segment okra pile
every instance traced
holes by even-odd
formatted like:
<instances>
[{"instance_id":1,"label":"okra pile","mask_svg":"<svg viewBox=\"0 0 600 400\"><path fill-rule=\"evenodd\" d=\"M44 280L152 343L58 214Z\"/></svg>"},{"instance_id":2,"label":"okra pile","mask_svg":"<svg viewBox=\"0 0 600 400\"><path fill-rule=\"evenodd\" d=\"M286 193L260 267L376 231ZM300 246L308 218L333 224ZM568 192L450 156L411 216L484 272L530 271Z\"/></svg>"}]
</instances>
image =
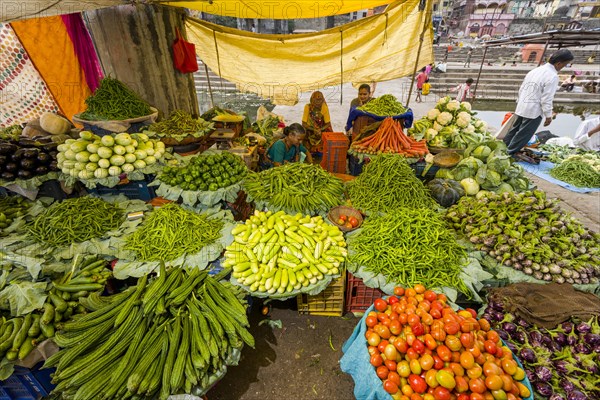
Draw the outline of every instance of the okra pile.
<instances>
[{"instance_id":1,"label":"okra pile","mask_svg":"<svg viewBox=\"0 0 600 400\"><path fill-rule=\"evenodd\" d=\"M106 268L107 263L104 259L99 260L95 257L89 257L81 260L74 267L75 273L67 275L60 280L53 283L42 309L20 316L7 319L3 317L0 321L0 357L5 356L8 361L23 360L38 344L55 335L55 327L60 327L63 321L67 321L75 315L85 313L86 309L82 306L92 295L97 298L107 280L112 274L110 270Z\"/></svg>"},{"instance_id":2,"label":"okra pile","mask_svg":"<svg viewBox=\"0 0 600 400\"><path fill-rule=\"evenodd\" d=\"M105 298L90 298L86 304L89 314L63 325L61 331L56 334L55 341L63 349L45 361L45 367L57 366L53 380L57 385L53 393L61 393L63 397L79 399L95 399L153 398L166 399L170 394L191 393L194 388L208 388L214 381L215 377L225 369L233 352L238 351L245 343L253 347L254 339L246 329L249 325L244 304L238 297L239 293L228 283L220 283L221 276L210 277L207 272L194 268L189 271L177 267L167 271L163 263L158 277L149 282L147 276L140 278L135 286L121 293Z\"/></svg>"}]
</instances>

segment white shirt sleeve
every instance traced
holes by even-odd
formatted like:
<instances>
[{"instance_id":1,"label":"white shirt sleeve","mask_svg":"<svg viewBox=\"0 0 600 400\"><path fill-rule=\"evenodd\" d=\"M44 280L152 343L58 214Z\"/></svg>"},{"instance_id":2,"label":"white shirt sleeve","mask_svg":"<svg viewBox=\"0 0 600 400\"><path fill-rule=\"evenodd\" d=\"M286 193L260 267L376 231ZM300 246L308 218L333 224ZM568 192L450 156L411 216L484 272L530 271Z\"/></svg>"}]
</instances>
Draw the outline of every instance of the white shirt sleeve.
<instances>
[{"instance_id":1,"label":"white shirt sleeve","mask_svg":"<svg viewBox=\"0 0 600 400\"><path fill-rule=\"evenodd\" d=\"M591 137L588 136L588 132L600 124L600 116L592 119L584 121L580 124L575 134L574 139L574 144L579 147L590 150L598 150L600 141L600 133L596 134Z\"/></svg>"}]
</instances>

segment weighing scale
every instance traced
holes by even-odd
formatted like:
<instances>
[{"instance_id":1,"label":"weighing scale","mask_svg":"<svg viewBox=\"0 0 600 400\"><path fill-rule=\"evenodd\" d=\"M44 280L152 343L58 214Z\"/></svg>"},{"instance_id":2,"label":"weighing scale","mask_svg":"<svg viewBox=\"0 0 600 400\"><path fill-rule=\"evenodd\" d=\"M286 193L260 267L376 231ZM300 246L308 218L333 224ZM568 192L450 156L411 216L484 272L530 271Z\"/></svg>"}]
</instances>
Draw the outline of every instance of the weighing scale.
<instances>
[{"instance_id":1,"label":"weighing scale","mask_svg":"<svg viewBox=\"0 0 600 400\"><path fill-rule=\"evenodd\" d=\"M224 128L218 128L210 135L210 139L216 141L217 149L222 150L226 150L232 147L232 140L236 137L236 133L233 130Z\"/></svg>"}]
</instances>

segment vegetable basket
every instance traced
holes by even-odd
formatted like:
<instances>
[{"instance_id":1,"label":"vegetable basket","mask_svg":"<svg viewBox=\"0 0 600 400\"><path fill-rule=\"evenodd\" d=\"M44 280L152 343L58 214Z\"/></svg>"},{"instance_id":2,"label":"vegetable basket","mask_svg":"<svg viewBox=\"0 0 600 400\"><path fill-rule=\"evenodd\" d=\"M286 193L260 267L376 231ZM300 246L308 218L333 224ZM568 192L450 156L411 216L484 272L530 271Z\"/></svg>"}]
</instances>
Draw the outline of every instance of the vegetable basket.
<instances>
[{"instance_id":1,"label":"vegetable basket","mask_svg":"<svg viewBox=\"0 0 600 400\"><path fill-rule=\"evenodd\" d=\"M433 163L438 166L444 168L451 168L455 166L459 163L461 159L461 155L454 151L450 150L445 150L435 155L433 159Z\"/></svg>"},{"instance_id":2,"label":"vegetable basket","mask_svg":"<svg viewBox=\"0 0 600 400\"><path fill-rule=\"evenodd\" d=\"M96 134L101 136L113 133L129 132L130 133L140 132L144 127L153 123L158 118L158 108L150 107L152 114L131 119L108 121L110 120L100 121L93 121L81 119L79 114L75 114L72 119L75 123L83 125L84 129L91 131Z\"/></svg>"},{"instance_id":3,"label":"vegetable basket","mask_svg":"<svg viewBox=\"0 0 600 400\"><path fill-rule=\"evenodd\" d=\"M457 148L434 147L432 147L428 146L428 149L431 154L436 154L448 151L451 151L459 154L460 155L464 154L465 149Z\"/></svg>"},{"instance_id":4,"label":"vegetable basket","mask_svg":"<svg viewBox=\"0 0 600 400\"><path fill-rule=\"evenodd\" d=\"M328 219L342 231L347 232L353 231L361 226L363 221L363 217L361 213L357 210L353 208L346 206L337 206L328 211ZM353 217L357 219L358 223L356 227L352 228L348 228L345 226L337 223L341 215L345 215L349 217Z\"/></svg>"}]
</instances>

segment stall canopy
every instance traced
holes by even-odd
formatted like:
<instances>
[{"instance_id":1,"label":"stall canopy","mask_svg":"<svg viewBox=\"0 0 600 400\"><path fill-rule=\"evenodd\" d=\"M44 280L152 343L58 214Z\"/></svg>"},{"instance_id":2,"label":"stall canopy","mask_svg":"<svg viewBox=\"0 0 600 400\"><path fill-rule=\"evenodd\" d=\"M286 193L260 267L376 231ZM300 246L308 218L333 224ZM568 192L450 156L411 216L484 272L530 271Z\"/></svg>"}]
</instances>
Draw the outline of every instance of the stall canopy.
<instances>
[{"instance_id":1,"label":"stall canopy","mask_svg":"<svg viewBox=\"0 0 600 400\"><path fill-rule=\"evenodd\" d=\"M237 84L240 91L256 93L260 96L273 99L274 104L295 105L300 93L347 82L369 82L389 80L413 74L416 65L421 67L433 62L431 4L429 0L423 11L419 9L420 0L408 0L394 3L382 13L341 26L316 33L296 35L264 35L228 28L197 19L187 19L186 24L188 40L194 43L199 57L220 76Z\"/></svg>"},{"instance_id":2,"label":"stall canopy","mask_svg":"<svg viewBox=\"0 0 600 400\"><path fill-rule=\"evenodd\" d=\"M241 1L223 0L201 1L179 1L176 0L160 2L168 5L188 8L211 14L240 18L263 19L283 19L318 18L344 14L388 4L390 0L352 1L325 1L303 0L277 2L263 1Z\"/></svg>"},{"instance_id":3,"label":"stall canopy","mask_svg":"<svg viewBox=\"0 0 600 400\"><path fill-rule=\"evenodd\" d=\"M551 47L561 48L568 47L577 47L591 45L598 45L600 42L600 29L584 31L581 30L569 31L557 30L516 36L495 40L491 40L485 43L485 47L495 47L516 44L547 44Z\"/></svg>"}]
</instances>

